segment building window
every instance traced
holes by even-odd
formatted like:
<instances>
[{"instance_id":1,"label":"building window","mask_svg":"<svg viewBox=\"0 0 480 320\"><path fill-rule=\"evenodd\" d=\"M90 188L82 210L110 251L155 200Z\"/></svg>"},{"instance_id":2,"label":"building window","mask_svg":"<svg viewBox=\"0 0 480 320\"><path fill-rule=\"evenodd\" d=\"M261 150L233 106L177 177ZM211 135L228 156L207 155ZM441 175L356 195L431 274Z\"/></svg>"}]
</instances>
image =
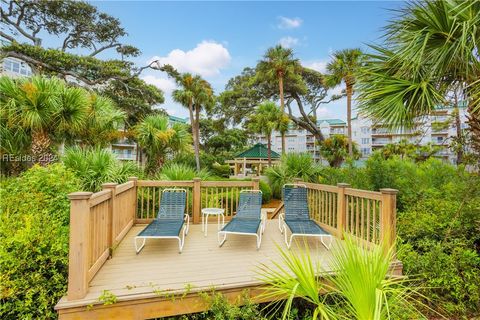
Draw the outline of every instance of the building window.
<instances>
[{"instance_id":1,"label":"building window","mask_svg":"<svg viewBox=\"0 0 480 320\"><path fill-rule=\"evenodd\" d=\"M370 154L371 153L371 149L369 148L361 148L361 152L363 156L366 156Z\"/></svg>"},{"instance_id":2,"label":"building window","mask_svg":"<svg viewBox=\"0 0 480 320\"><path fill-rule=\"evenodd\" d=\"M361 132L364 134L366 134L370 132L370 127L361 127Z\"/></svg>"},{"instance_id":3,"label":"building window","mask_svg":"<svg viewBox=\"0 0 480 320\"><path fill-rule=\"evenodd\" d=\"M361 144L369 144L370 142L370 138L362 138L361 140Z\"/></svg>"}]
</instances>

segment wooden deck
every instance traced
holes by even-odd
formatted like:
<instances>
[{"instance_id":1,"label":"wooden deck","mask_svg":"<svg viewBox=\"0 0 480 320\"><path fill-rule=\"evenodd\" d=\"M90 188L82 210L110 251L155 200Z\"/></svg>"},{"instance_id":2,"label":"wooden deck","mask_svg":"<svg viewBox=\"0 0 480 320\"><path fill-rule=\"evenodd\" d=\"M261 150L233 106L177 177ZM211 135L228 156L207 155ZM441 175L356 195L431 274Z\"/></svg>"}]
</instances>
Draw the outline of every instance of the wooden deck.
<instances>
[{"instance_id":1,"label":"wooden deck","mask_svg":"<svg viewBox=\"0 0 480 320\"><path fill-rule=\"evenodd\" d=\"M205 238L200 225L191 225L182 254L178 253L178 240L147 240L146 246L139 255L135 254L133 237L145 226L137 225L132 228L114 252L113 257L106 261L89 285L88 293L82 300L68 301L64 296L56 307L61 319L71 319L115 317L114 309L118 306L121 318L145 318L178 314L192 312L201 310L202 306L194 307L186 301L184 307L180 301L165 298L174 294L189 296L199 292L211 291L213 287L217 291L236 294L247 288L253 289L261 285L256 272L261 264L272 265L272 261L280 261L277 246L285 248L283 236L278 229L278 220L268 220L260 250L256 250L254 237L234 235L229 235L223 247L219 248L217 242L216 223L209 223L209 235ZM311 255L326 269L331 253L317 240L312 239L308 241ZM98 299L106 289L118 298L116 304L106 305ZM156 313L155 306L162 302L171 304L170 309L163 306L161 314ZM147 310L139 311L139 301L149 302L152 306L146 306ZM129 303L136 311L125 311ZM292 251L302 250L293 244Z\"/></svg>"}]
</instances>

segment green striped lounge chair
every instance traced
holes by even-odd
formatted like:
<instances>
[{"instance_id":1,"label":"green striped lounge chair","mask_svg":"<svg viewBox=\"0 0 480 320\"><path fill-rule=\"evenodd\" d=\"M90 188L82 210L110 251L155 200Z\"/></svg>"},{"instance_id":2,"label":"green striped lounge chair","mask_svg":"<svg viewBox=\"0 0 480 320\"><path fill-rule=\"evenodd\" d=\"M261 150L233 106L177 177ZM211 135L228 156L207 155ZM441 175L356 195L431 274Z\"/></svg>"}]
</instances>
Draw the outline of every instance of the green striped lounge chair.
<instances>
[{"instance_id":1,"label":"green striped lounge chair","mask_svg":"<svg viewBox=\"0 0 480 320\"><path fill-rule=\"evenodd\" d=\"M178 239L179 245L179 253L181 253L183 249L185 237L188 233L189 227L189 215L185 213L187 197L187 193L185 189L163 189L159 210L157 217L134 238L135 248L137 254L142 250L145 245L146 239ZM138 240L143 240L142 244L138 248Z\"/></svg>"},{"instance_id":2,"label":"green striped lounge chair","mask_svg":"<svg viewBox=\"0 0 480 320\"><path fill-rule=\"evenodd\" d=\"M330 249L333 239L332 235L327 232L314 221L315 220L310 219L307 196L307 189L305 185L297 184L285 184L282 191L284 206L284 212L279 217L279 229L285 236L285 242L288 248L290 249L293 238L298 236L307 237L315 237L319 238L324 246L328 249ZM287 234L287 226L291 233L289 240ZM327 238L329 241L327 246L325 241Z\"/></svg>"},{"instance_id":3,"label":"green striped lounge chair","mask_svg":"<svg viewBox=\"0 0 480 320\"><path fill-rule=\"evenodd\" d=\"M252 236L256 236L256 241L257 251L260 247L263 233L265 229L265 219L262 218L261 210L262 200L262 192L259 190L242 190L239 197L239 201L236 214L229 223L222 228L218 233L219 246L221 247L226 240L227 234L232 234Z\"/></svg>"}]
</instances>

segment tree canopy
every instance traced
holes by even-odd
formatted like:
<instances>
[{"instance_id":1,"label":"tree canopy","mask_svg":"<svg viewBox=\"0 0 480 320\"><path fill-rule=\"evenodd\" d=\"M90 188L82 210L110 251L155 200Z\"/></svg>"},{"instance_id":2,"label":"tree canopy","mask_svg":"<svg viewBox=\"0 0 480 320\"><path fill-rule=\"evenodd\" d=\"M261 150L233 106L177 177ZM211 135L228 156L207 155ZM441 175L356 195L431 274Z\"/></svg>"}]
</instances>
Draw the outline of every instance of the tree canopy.
<instances>
[{"instance_id":1,"label":"tree canopy","mask_svg":"<svg viewBox=\"0 0 480 320\"><path fill-rule=\"evenodd\" d=\"M0 14L3 28L0 32L0 36L11 43L1 46L1 56L20 59L29 65L35 73L56 76L74 84L88 87L110 97L127 115L127 125L134 124L147 115L155 112L153 107L164 102L163 92L156 87L147 84L139 78L140 73L149 66L139 67L125 58L138 56L141 52L136 48L121 42L122 37L127 35L119 20L98 10L95 6L83 1L19 1L12 0L2 2ZM41 35L51 34L59 39L55 48L43 48ZM101 59L97 57L109 50L115 50L116 59ZM81 56L77 52L87 52Z\"/></svg>"}]
</instances>

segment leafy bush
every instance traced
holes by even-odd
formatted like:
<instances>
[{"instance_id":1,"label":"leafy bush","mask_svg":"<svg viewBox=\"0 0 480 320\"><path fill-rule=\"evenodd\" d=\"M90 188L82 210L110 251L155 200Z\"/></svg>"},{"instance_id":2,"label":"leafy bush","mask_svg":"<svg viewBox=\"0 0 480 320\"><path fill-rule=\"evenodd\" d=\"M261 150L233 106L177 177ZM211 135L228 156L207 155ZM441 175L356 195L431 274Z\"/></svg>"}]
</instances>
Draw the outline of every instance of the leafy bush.
<instances>
[{"instance_id":1,"label":"leafy bush","mask_svg":"<svg viewBox=\"0 0 480 320\"><path fill-rule=\"evenodd\" d=\"M266 169L265 173L269 180L273 193L276 198L281 198L281 189L284 184L293 182L293 178L300 178L305 181L318 182L318 175L320 171L320 167L315 164L310 154L306 153L289 153L282 156L279 166L270 167Z\"/></svg>"},{"instance_id":2,"label":"leafy bush","mask_svg":"<svg viewBox=\"0 0 480 320\"><path fill-rule=\"evenodd\" d=\"M201 293L200 295L203 299L209 305L209 309L207 311L199 313L168 318L167 320L209 320L213 319L218 320L266 320L267 318L262 315L259 307L257 304L253 304L246 291L237 299L243 302L241 306L229 303L226 297L220 293L213 292L209 293Z\"/></svg>"},{"instance_id":3,"label":"leafy bush","mask_svg":"<svg viewBox=\"0 0 480 320\"><path fill-rule=\"evenodd\" d=\"M230 175L230 167L228 164L222 165L218 163L213 163L211 169L213 174L220 177L228 178Z\"/></svg>"},{"instance_id":4,"label":"leafy bush","mask_svg":"<svg viewBox=\"0 0 480 320\"><path fill-rule=\"evenodd\" d=\"M211 176L210 172L205 169L203 169L198 172L192 167L188 165L181 163L171 163L164 166L159 174L154 177L159 180L193 180L193 178L198 177L204 180L208 180Z\"/></svg>"},{"instance_id":5,"label":"leafy bush","mask_svg":"<svg viewBox=\"0 0 480 320\"><path fill-rule=\"evenodd\" d=\"M55 164L47 167L34 166L16 178L7 179L1 182L0 195L1 200L0 207L1 220L0 227L0 273L1 293L0 314L2 319L17 319L56 318L56 312L52 309L66 290L68 265L69 205L67 194L79 190L81 182L61 164Z\"/></svg>"},{"instance_id":6,"label":"leafy bush","mask_svg":"<svg viewBox=\"0 0 480 320\"><path fill-rule=\"evenodd\" d=\"M120 162L111 151L105 149L95 148L88 148L72 147L67 150L63 159L65 166L74 172L81 180L83 190L95 192L101 190L102 183L110 182L123 183L127 181L128 177L141 175L141 171L135 163L131 162Z\"/></svg>"},{"instance_id":7,"label":"leafy bush","mask_svg":"<svg viewBox=\"0 0 480 320\"><path fill-rule=\"evenodd\" d=\"M478 232L478 217L480 217L480 178L472 176L462 182L458 181L454 185L450 185L452 181L426 191L422 194L420 200L406 204L406 208L403 212L399 212L398 225L398 233L401 240L400 244L399 259L403 261L405 274L420 274L424 280L425 294L435 302L434 308L443 310L455 317L461 316L465 317L480 312L480 285L478 281L480 277L480 256L478 250L480 242L480 236ZM442 177L432 177L432 180L442 181ZM444 177L445 173L439 175Z\"/></svg>"},{"instance_id":8,"label":"leafy bush","mask_svg":"<svg viewBox=\"0 0 480 320\"><path fill-rule=\"evenodd\" d=\"M262 203L265 204L269 202L271 200L272 196L272 190L269 184L266 182L262 180L260 180L259 183L259 187L262 192Z\"/></svg>"}]
</instances>

